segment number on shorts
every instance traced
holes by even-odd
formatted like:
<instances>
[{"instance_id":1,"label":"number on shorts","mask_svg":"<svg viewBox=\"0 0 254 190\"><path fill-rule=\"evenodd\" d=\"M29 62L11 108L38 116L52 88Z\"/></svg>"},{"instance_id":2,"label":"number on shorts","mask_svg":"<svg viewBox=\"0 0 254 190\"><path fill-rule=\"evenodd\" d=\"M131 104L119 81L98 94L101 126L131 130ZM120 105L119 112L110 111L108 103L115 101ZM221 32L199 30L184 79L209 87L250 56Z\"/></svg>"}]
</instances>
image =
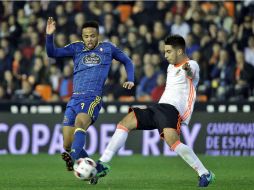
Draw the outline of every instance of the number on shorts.
<instances>
[{"instance_id":1,"label":"number on shorts","mask_svg":"<svg viewBox=\"0 0 254 190\"><path fill-rule=\"evenodd\" d=\"M81 109L83 109L85 104L86 103L81 103Z\"/></svg>"}]
</instances>

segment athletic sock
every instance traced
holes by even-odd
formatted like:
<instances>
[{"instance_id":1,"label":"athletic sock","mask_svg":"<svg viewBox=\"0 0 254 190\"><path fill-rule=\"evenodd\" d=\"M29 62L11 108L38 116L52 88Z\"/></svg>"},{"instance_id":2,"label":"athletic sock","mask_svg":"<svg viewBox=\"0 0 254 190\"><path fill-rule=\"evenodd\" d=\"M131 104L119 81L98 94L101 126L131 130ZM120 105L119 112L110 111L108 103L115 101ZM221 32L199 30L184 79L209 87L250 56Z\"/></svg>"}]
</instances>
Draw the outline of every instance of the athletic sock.
<instances>
[{"instance_id":1,"label":"athletic sock","mask_svg":"<svg viewBox=\"0 0 254 190\"><path fill-rule=\"evenodd\" d=\"M178 141L173 145L172 145L171 149L175 151L181 158L197 172L199 176L204 175L202 174L207 174L209 173L207 169L206 169L202 163L196 155L191 148L184 144L179 141Z\"/></svg>"},{"instance_id":2,"label":"athletic sock","mask_svg":"<svg viewBox=\"0 0 254 190\"><path fill-rule=\"evenodd\" d=\"M84 150L83 148L85 144L86 134L85 130L81 128L77 128L74 133L74 139L72 145L70 154L73 160L77 160L79 157L80 153Z\"/></svg>"},{"instance_id":3,"label":"athletic sock","mask_svg":"<svg viewBox=\"0 0 254 190\"><path fill-rule=\"evenodd\" d=\"M89 157L87 153L84 149L83 147L78 157L78 159L81 158Z\"/></svg>"},{"instance_id":4,"label":"athletic sock","mask_svg":"<svg viewBox=\"0 0 254 190\"><path fill-rule=\"evenodd\" d=\"M103 162L110 162L115 153L124 145L127 139L128 135L128 129L122 125L118 124L117 127L117 128L110 141L102 155L99 160Z\"/></svg>"}]
</instances>

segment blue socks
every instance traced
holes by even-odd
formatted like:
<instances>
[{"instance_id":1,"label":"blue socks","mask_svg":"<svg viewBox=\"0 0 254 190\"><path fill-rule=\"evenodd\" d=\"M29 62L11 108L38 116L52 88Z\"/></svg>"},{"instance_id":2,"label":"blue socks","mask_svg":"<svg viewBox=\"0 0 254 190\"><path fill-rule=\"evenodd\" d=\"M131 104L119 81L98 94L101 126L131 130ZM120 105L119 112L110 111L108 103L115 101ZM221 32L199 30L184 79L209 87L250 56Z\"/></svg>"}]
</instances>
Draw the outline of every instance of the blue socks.
<instances>
[{"instance_id":1,"label":"blue socks","mask_svg":"<svg viewBox=\"0 0 254 190\"><path fill-rule=\"evenodd\" d=\"M82 148L82 149L80 153L78 158L82 158L89 157L86 151Z\"/></svg>"},{"instance_id":2,"label":"blue socks","mask_svg":"<svg viewBox=\"0 0 254 190\"><path fill-rule=\"evenodd\" d=\"M86 134L85 130L81 128L77 128L74 133L74 140L73 140L70 154L72 158L72 160L76 160L82 157L88 157L88 155L84 149L83 148L85 144L86 138Z\"/></svg>"}]
</instances>

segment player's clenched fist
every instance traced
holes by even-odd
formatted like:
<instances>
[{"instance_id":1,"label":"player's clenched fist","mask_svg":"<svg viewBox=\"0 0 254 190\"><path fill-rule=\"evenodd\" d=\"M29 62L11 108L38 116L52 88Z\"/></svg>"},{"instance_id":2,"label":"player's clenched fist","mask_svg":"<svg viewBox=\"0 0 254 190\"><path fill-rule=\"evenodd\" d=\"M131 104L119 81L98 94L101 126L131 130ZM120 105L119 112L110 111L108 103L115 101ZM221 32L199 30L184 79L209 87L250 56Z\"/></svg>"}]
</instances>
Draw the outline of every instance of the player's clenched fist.
<instances>
[{"instance_id":1,"label":"player's clenched fist","mask_svg":"<svg viewBox=\"0 0 254 190\"><path fill-rule=\"evenodd\" d=\"M56 29L56 23L53 18L54 17L49 17L47 22L46 33L46 34L50 35L53 34Z\"/></svg>"},{"instance_id":2,"label":"player's clenched fist","mask_svg":"<svg viewBox=\"0 0 254 190\"><path fill-rule=\"evenodd\" d=\"M190 65L187 63L186 63L182 66L182 70L183 68L186 72L188 76L188 77L192 78L193 76L193 75Z\"/></svg>"},{"instance_id":3,"label":"player's clenched fist","mask_svg":"<svg viewBox=\"0 0 254 190\"><path fill-rule=\"evenodd\" d=\"M127 89L131 89L134 85L134 83L132 82L125 82L123 85L123 87Z\"/></svg>"}]
</instances>

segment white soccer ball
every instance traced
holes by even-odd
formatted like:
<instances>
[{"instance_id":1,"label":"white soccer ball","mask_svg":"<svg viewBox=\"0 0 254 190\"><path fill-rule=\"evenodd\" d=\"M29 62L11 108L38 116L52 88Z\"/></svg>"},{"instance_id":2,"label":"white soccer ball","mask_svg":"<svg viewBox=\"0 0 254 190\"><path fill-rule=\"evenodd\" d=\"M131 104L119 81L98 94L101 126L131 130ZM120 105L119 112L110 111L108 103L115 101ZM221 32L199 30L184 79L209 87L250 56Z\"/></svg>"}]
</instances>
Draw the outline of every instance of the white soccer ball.
<instances>
[{"instance_id":1,"label":"white soccer ball","mask_svg":"<svg viewBox=\"0 0 254 190\"><path fill-rule=\"evenodd\" d=\"M75 163L73 169L74 167L74 174L78 179L83 180L89 180L94 177L97 173L96 165L95 161L90 158L79 158Z\"/></svg>"}]
</instances>

